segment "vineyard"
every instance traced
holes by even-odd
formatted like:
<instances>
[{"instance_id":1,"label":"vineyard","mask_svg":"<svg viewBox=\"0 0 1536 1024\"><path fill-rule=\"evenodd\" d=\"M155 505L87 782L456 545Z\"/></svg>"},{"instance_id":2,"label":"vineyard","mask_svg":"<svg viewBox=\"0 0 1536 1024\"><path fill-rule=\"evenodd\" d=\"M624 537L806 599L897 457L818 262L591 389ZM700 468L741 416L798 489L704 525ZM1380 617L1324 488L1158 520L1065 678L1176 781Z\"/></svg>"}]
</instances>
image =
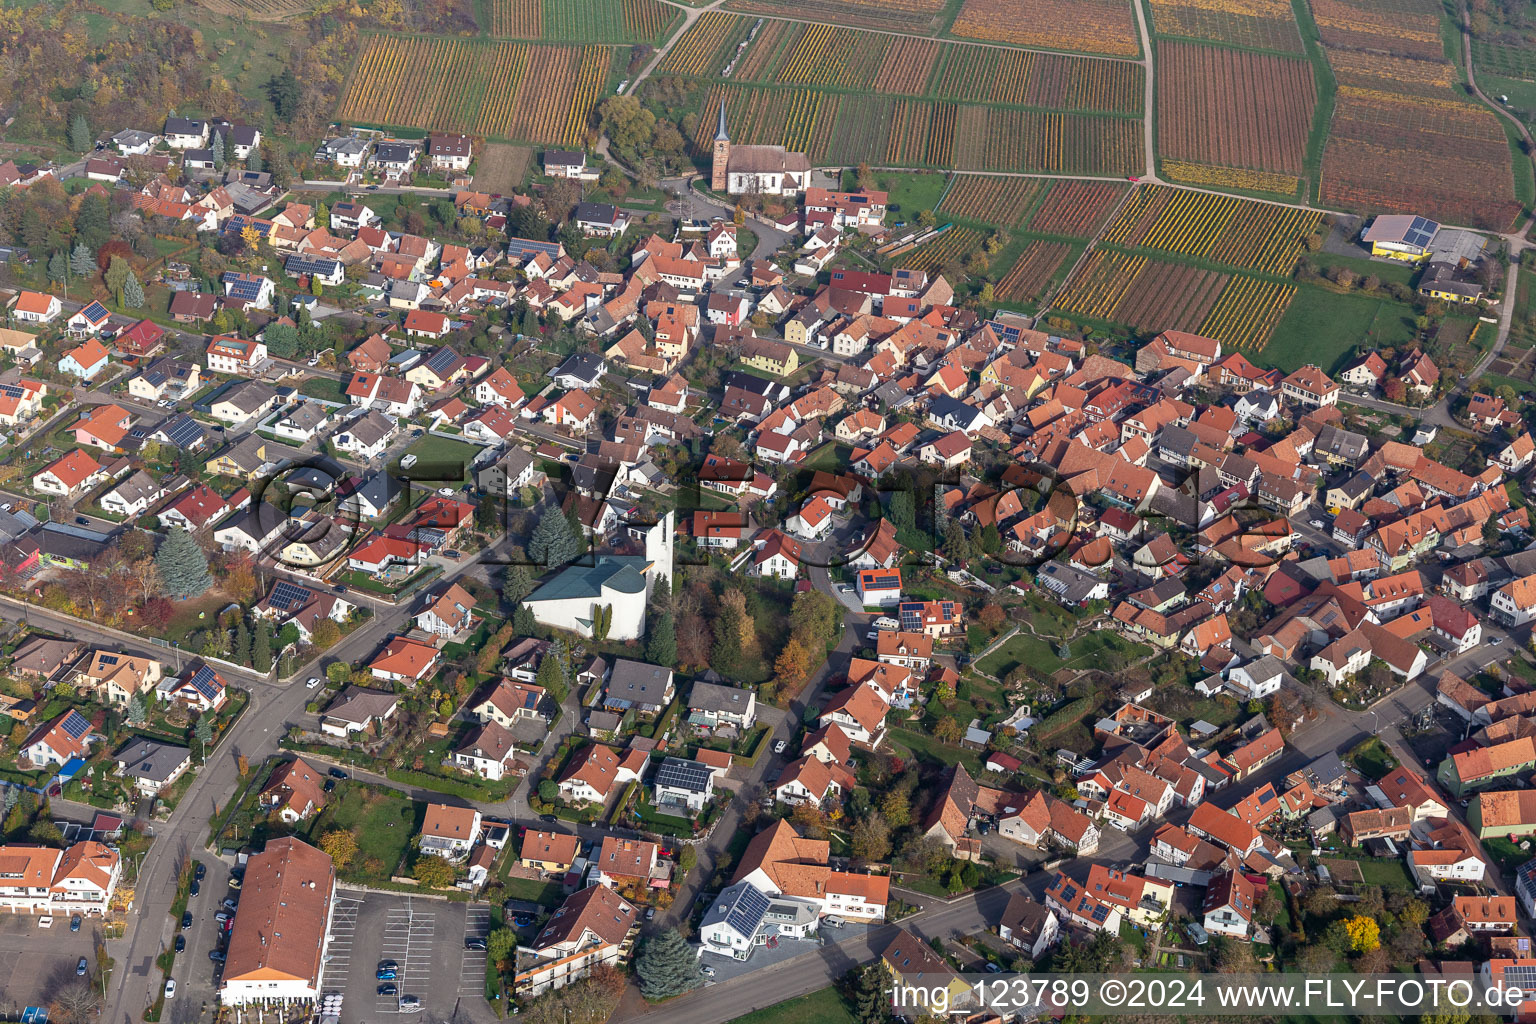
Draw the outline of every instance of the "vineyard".
<instances>
[{"instance_id":1,"label":"vineyard","mask_svg":"<svg viewBox=\"0 0 1536 1024\"><path fill-rule=\"evenodd\" d=\"M952 273L965 264L968 258L982 247L986 237L981 230L965 227L953 227L914 249L896 261L895 266L906 268L916 268L931 272L946 268Z\"/></svg>"},{"instance_id":2,"label":"vineyard","mask_svg":"<svg viewBox=\"0 0 1536 1024\"><path fill-rule=\"evenodd\" d=\"M261 22L281 22L305 16L317 7L315 0L198 0L199 4L212 12L232 18Z\"/></svg>"},{"instance_id":3,"label":"vineyard","mask_svg":"<svg viewBox=\"0 0 1536 1024\"><path fill-rule=\"evenodd\" d=\"M709 10L682 36L658 69L659 74L711 79L724 78L736 83L795 85L858 91L875 89L882 93L984 104L1002 104L1062 110L1139 115L1143 103L1144 73L1139 64L987 46L948 43L814 24L752 18Z\"/></svg>"},{"instance_id":4,"label":"vineyard","mask_svg":"<svg viewBox=\"0 0 1536 1024\"><path fill-rule=\"evenodd\" d=\"M1446 98L1452 95L1456 85L1455 67L1445 60L1430 61L1416 58L1364 53L1350 50L1332 50L1327 53L1336 78L1340 86L1350 86L1371 90L1380 89L1430 97Z\"/></svg>"},{"instance_id":5,"label":"vineyard","mask_svg":"<svg viewBox=\"0 0 1536 1024\"><path fill-rule=\"evenodd\" d=\"M1440 5L1436 0L1309 0L1324 45L1328 47L1388 52L1430 60L1444 60L1443 46L1439 29Z\"/></svg>"},{"instance_id":6,"label":"vineyard","mask_svg":"<svg viewBox=\"0 0 1536 1024\"><path fill-rule=\"evenodd\" d=\"M1030 241L1014 265L995 286L995 295L1001 302L1024 303L1040 298L1073 249L1069 243L1040 240Z\"/></svg>"},{"instance_id":7,"label":"vineyard","mask_svg":"<svg viewBox=\"0 0 1536 1024\"><path fill-rule=\"evenodd\" d=\"M720 102L728 96L728 115L733 141L744 144L774 144L805 152L813 162L882 163L893 166L932 166L947 169L1105 175L1131 174L1143 161L1139 120L969 105L797 88L746 86L721 83L711 87L700 115L695 143L705 151L712 137Z\"/></svg>"},{"instance_id":8,"label":"vineyard","mask_svg":"<svg viewBox=\"0 0 1536 1024\"><path fill-rule=\"evenodd\" d=\"M1302 54L1303 48L1290 3L1286 0L1151 0L1154 30L1160 35L1217 42L1249 48Z\"/></svg>"},{"instance_id":9,"label":"vineyard","mask_svg":"<svg viewBox=\"0 0 1536 1024\"><path fill-rule=\"evenodd\" d=\"M408 127L571 146L584 144L596 106L605 94L614 52L607 46L560 46L478 40L411 38L376 36L367 39L344 89L336 117L349 122Z\"/></svg>"},{"instance_id":10,"label":"vineyard","mask_svg":"<svg viewBox=\"0 0 1536 1024\"><path fill-rule=\"evenodd\" d=\"M836 24L871 29L929 35L939 30L948 0L821 0L814 7L816 18ZM805 0L728 0L726 6L728 10L757 15L803 17L806 13Z\"/></svg>"},{"instance_id":11,"label":"vineyard","mask_svg":"<svg viewBox=\"0 0 1536 1024\"><path fill-rule=\"evenodd\" d=\"M488 0L491 35L500 37L590 43L658 42L679 16L678 11L659 0Z\"/></svg>"},{"instance_id":12,"label":"vineyard","mask_svg":"<svg viewBox=\"0 0 1536 1024\"><path fill-rule=\"evenodd\" d=\"M1128 191L1129 186L1117 183L1070 181L1061 181L1053 184L1046 198L1025 227L1037 233L1084 238L1095 236Z\"/></svg>"},{"instance_id":13,"label":"vineyard","mask_svg":"<svg viewBox=\"0 0 1536 1024\"><path fill-rule=\"evenodd\" d=\"M1160 163L1161 176L1167 180L1201 186L1265 192L1294 196L1302 181L1298 176L1236 168L1231 168L1166 160Z\"/></svg>"},{"instance_id":14,"label":"vineyard","mask_svg":"<svg viewBox=\"0 0 1536 1024\"><path fill-rule=\"evenodd\" d=\"M1224 48L1163 41L1158 43L1158 147L1160 154L1176 161L1253 169L1294 176L1301 175L1316 101L1312 65L1305 60Z\"/></svg>"},{"instance_id":15,"label":"vineyard","mask_svg":"<svg viewBox=\"0 0 1536 1024\"><path fill-rule=\"evenodd\" d=\"M1145 75L1140 65L1125 61L1108 61L991 47L949 45L933 93L944 98L970 102L998 103L1059 109L1134 114L1141 112Z\"/></svg>"},{"instance_id":16,"label":"vineyard","mask_svg":"<svg viewBox=\"0 0 1536 1024\"><path fill-rule=\"evenodd\" d=\"M1121 324L1138 331L1182 330L1198 333L1256 353L1262 351L1295 294L1294 285L1148 259L1143 255L1096 249L1082 262L1053 305L1056 311L1095 321Z\"/></svg>"},{"instance_id":17,"label":"vineyard","mask_svg":"<svg viewBox=\"0 0 1536 1024\"><path fill-rule=\"evenodd\" d=\"M1418 213L1441 221L1495 230L1506 229L1520 210L1513 192L1511 155L1502 129L1491 110L1450 99L1444 100L1341 86L1322 166L1321 201L1329 207Z\"/></svg>"},{"instance_id":18,"label":"vineyard","mask_svg":"<svg viewBox=\"0 0 1536 1024\"><path fill-rule=\"evenodd\" d=\"M1156 186L1139 186L1101 237L1104 242L1161 251L1287 277L1302 249L1303 242L1317 227L1321 214L1311 211L1200 192Z\"/></svg>"},{"instance_id":19,"label":"vineyard","mask_svg":"<svg viewBox=\"0 0 1536 1024\"><path fill-rule=\"evenodd\" d=\"M1185 265L1162 262L1139 255L1096 249L1084 260L1055 301L1056 310L1097 321L1123 324L1140 331L1198 330L1216 302L1218 295L1231 279L1229 275Z\"/></svg>"},{"instance_id":20,"label":"vineyard","mask_svg":"<svg viewBox=\"0 0 1536 1024\"><path fill-rule=\"evenodd\" d=\"M1016 228L1021 226L1045 185L1040 179L960 175L955 178L936 211L940 215Z\"/></svg>"},{"instance_id":21,"label":"vineyard","mask_svg":"<svg viewBox=\"0 0 1536 1024\"><path fill-rule=\"evenodd\" d=\"M1140 55L1136 26L1129 0L965 0L951 30L954 36L1040 48L1133 57Z\"/></svg>"}]
</instances>

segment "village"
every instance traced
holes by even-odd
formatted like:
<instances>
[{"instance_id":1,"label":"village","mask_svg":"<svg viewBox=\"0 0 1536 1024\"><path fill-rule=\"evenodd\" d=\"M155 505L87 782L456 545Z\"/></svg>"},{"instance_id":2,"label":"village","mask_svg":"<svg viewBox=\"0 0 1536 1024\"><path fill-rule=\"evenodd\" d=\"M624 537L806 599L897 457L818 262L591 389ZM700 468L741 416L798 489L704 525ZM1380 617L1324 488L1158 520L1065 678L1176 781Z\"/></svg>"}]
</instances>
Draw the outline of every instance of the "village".
<instances>
[{"instance_id":1,"label":"village","mask_svg":"<svg viewBox=\"0 0 1536 1024\"><path fill-rule=\"evenodd\" d=\"M897 264L946 228L873 187L845 188L784 147L733 144L720 106L710 173L649 213L584 198L603 170L583 151L546 150L525 194L476 192L474 138L334 135L315 152L345 187L280 186L262 166L254 127L181 118L113 132L75 171L0 164L22 217L68 216L75 241L46 258L8 248L0 366L0 572L3 822L0 951L44 948L51 968L0 980L16 1006L48 1005L51 990L112 975L108 1004L156 1020L185 1004L241 1021L388 1013L551 1014L589 998L638 1016L663 996L716 1021L712 992L748 1009L841 984L855 993L937 977L964 1006L970 974L1038 970L1334 970L1519 975L1535 913L1536 601L1530 394L1445 373L1422 347L1367 351L1285 372L1215 338L1166 328L1131 341L990 307L940 267ZM1493 312L1490 239L1419 216L1380 215L1358 234L1362 265L1413 269L1423 309ZM787 985L769 969L803 956L817 965Z\"/></svg>"}]
</instances>

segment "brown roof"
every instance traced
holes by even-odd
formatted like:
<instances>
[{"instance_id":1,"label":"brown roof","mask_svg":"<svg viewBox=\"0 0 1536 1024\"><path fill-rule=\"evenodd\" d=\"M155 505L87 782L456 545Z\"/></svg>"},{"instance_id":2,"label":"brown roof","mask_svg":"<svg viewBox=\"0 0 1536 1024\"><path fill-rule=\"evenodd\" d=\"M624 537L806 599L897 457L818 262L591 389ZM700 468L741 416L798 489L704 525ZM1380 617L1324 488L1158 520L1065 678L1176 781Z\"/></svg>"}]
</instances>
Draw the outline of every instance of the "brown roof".
<instances>
[{"instance_id":1,"label":"brown roof","mask_svg":"<svg viewBox=\"0 0 1536 1024\"><path fill-rule=\"evenodd\" d=\"M579 851L580 841L577 836L554 832L530 830L524 836L520 859L534 861L560 863L568 866L573 863Z\"/></svg>"},{"instance_id":2,"label":"brown roof","mask_svg":"<svg viewBox=\"0 0 1536 1024\"><path fill-rule=\"evenodd\" d=\"M602 885L594 885L568 897L539 934L533 945L536 950L565 945L579 945L583 935L591 930L602 942L619 946L637 922L636 909L620 897L617 892Z\"/></svg>"},{"instance_id":3,"label":"brown roof","mask_svg":"<svg viewBox=\"0 0 1536 1024\"><path fill-rule=\"evenodd\" d=\"M648 879L658 853L657 844L651 842L625 839L610 835L604 838L597 861L600 870L607 875Z\"/></svg>"},{"instance_id":4,"label":"brown roof","mask_svg":"<svg viewBox=\"0 0 1536 1024\"><path fill-rule=\"evenodd\" d=\"M947 834L956 840L963 835L967 826L978 795L978 786L962 765L956 764L951 768L948 782L943 793L924 819L923 828L925 832L940 823Z\"/></svg>"},{"instance_id":5,"label":"brown roof","mask_svg":"<svg viewBox=\"0 0 1536 1024\"><path fill-rule=\"evenodd\" d=\"M573 759L569 768L559 781L564 782L577 780L585 782L600 794L607 795L615 781L616 772L621 763L620 758L611 748L601 745L594 745L586 749L585 753Z\"/></svg>"},{"instance_id":6,"label":"brown roof","mask_svg":"<svg viewBox=\"0 0 1536 1024\"><path fill-rule=\"evenodd\" d=\"M224 971L225 981L298 979L314 984L320 974L322 950L336 876L331 857L295 838L287 837L268 841L263 851L249 859L243 883L239 911L231 934Z\"/></svg>"},{"instance_id":7,"label":"brown roof","mask_svg":"<svg viewBox=\"0 0 1536 1024\"><path fill-rule=\"evenodd\" d=\"M296 813L303 813L307 804L317 811L325 805L326 801L323 790L324 775L299 757L290 762L275 767L262 793L263 799L271 795L271 799L263 802L292 808Z\"/></svg>"},{"instance_id":8,"label":"brown roof","mask_svg":"<svg viewBox=\"0 0 1536 1024\"><path fill-rule=\"evenodd\" d=\"M814 840L801 837L787 821L781 819L753 837L743 855L732 880L733 884L744 879L755 871L762 870L782 894L817 898L824 895L828 876L829 844L824 840Z\"/></svg>"},{"instance_id":9,"label":"brown roof","mask_svg":"<svg viewBox=\"0 0 1536 1024\"><path fill-rule=\"evenodd\" d=\"M1482 792L1475 797L1478 802L1481 824L1484 829L1500 829L1532 824L1536 824L1536 791L1524 790Z\"/></svg>"},{"instance_id":10,"label":"brown roof","mask_svg":"<svg viewBox=\"0 0 1536 1024\"><path fill-rule=\"evenodd\" d=\"M476 812L474 808L460 807L437 803L428 803L421 835L473 841L474 837L474 821Z\"/></svg>"}]
</instances>

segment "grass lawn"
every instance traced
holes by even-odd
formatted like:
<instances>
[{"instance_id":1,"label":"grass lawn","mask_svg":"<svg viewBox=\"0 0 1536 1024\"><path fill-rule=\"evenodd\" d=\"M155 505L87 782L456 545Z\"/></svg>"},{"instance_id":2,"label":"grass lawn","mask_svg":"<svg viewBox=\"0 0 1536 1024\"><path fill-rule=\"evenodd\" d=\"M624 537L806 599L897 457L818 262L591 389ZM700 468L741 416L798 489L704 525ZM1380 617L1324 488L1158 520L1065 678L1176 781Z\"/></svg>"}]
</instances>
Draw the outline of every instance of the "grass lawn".
<instances>
[{"instance_id":1,"label":"grass lawn","mask_svg":"<svg viewBox=\"0 0 1536 1024\"><path fill-rule=\"evenodd\" d=\"M412 838L419 834L426 807L391 791L385 791L352 781L339 783L332 801L316 820L309 833L316 842L328 831L339 829L351 832L358 841L358 854L344 874L359 880L386 880L401 864Z\"/></svg>"},{"instance_id":2,"label":"grass lawn","mask_svg":"<svg viewBox=\"0 0 1536 1024\"><path fill-rule=\"evenodd\" d=\"M1532 858L1532 852L1520 848L1518 844L1501 837L1492 837L1482 840L1484 849L1503 871L1513 870Z\"/></svg>"},{"instance_id":3,"label":"grass lawn","mask_svg":"<svg viewBox=\"0 0 1536 1024\"><path fill-rule=\"evenodd\" d=\"M834 987L829 986L804 996L761 1009L733 1019L729 1024L855 1024L855 1019Z\"/></svg>"},{"instance_id":4,"label":"grass lawn","mask_svg":"<svg viewBox=\"0 0 1536 1024\"><path fill-rule=\"evenodd\" d=\"M1415 265L1404 264L1397 262L1388 263L1370 259L1349 257L1321 251L1305 254L1305 258L1321 268L1340 266L1351 270L1361 277L1375 276L1385 283L1395 283L1409 284L1419 268Z\"/></svg>"},{"instance_id":5,"label":"grass lawn","mask_svg":"<svg viewBox=\"0 0 1536 1024\"><path fill-rule=\"evenodd\" d=\"M481 449L477 446L463 441L424 434L401 453L400 459L412 454L416 455L417 459L407 472L422 481L445 482L463 478L468 466ZM397 462L391 469L400 469Z\"/></svg>"},{"instance_id":6,"label":"grass lawn","mask_svg":"<svg viewBox=\"0 0 1536 1024\"><path fill-rule=\"evenodd\" d=\"M305 381L299 389L301 394L327 401L342 402L346 400L339 381L319 376L312 376Z\"/></svg>"},{"instance_id":7,"label":"grass lawn","mask_svg":"<svg viewBox=\"0 0 1536 1024\"><path fill-rule=\"evenodd\" d=\"M1099 667L1108 670L1123 666L1125 661L1147 654L1149 649L1124 639L1114 632L1098 631L1070 642L1070 657L1064 660L1058 654L1058 645L1025 633L1017 634L975 665L980 672L1002 679L1021 665L1029 665L1050 674L1064 667Z\"/></svg>"},{"instance_id":8,"label":"grass lawn","mask_svg":"<svg viewBox=\"0 0 1536 1024\"><path fill-rule=\"evenodd\" d=\"M1357 862L1365 883L1386 888L1409 889L1415 888L1403 862L1396 860L1362 859Z\"/></svg>"},{"instance_id":9,"label":"grass lawn","mask_svg":"<svg viewBox=\"0 0 1536 1024\"><path fill-rule=\"evenodd\" d=\"M981 759L978 752L955 745L947 744L926 733L903 727L898 727L890 729L890 735L893 742L907 748L914 756L947 765L961 763L974 777L982 772ZM939 895L949 895L940 889Z\"/></svg>"},{"instance_id":10,"label":"grass lawn","mask_svg":"<svg viewBox=\"0 0 1536 1024\"><path fill-rule=\"evenodd\" d=\"M925 173L903 173L879 173L875 175L875 188L889 192L887 223L893 224L904 221L914 225L918 212L936 209L947 185L947 175L941 172ZM844 184L852 188L854 175L850 171Z\"/></svg>"},{"instance_id":11,"label":"grass lawn","mask_svg":"<svg viewBox=\"0 0 1536 1024\"><path fill-rule=\"evenodd\" d=\"M518 877L506 877L503 882L503 890L506 898L538 903L542 905L553 907L559 904L563 897L562 886L558 883ZM508 854L511 860L516 860L514 856Z\"/></svg>"},{"instance_id":12,"label":"grass lawn","mask_svg":"<svg viewBox=\"0 0 1536 1024\"><path fill-rule=\"evenodd\" d=\"M1397 762L1380 739L1373 737L1364 741L1353 749L1350 754L1358 768L1374 780L1382 778L1397 766Z\"/></svg>"},{"instance_id":13,"label":"grass lawn","mask_svg":"<svg viewBox=\"0 0 1536 1024\"><path fill-rule=\"evenodd\" d=\"M1308 363L1318 364L1325 372L1336 372L1358 347L1373 349L1411 344L1416 333L1413 308L1409 304L1358 294L1339 294L1320 287L1302 285L1266 347L1252 357L1261 364L1272 365L1288 372Z\"/></svg>"}]
</instances>

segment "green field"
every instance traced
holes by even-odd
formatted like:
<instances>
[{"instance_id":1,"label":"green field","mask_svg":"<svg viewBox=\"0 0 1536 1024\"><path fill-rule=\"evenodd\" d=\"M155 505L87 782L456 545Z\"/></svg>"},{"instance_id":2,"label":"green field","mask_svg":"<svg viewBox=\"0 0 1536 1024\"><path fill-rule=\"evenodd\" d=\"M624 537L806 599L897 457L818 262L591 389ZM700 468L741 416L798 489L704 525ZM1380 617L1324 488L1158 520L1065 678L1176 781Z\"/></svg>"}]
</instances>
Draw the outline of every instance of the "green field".
<instances>
[{"instance_id":1,"label":"green field","mask_svg":"<svg viewBox=\"0 0 1536 1024\"><path fill-rule=\"evenodd\" d=\"M414 453L418 459L406 473L417 473L419 480L436 482L454 479L450 474L454 465L460 466L461 475L481 449L471 443L424 434L400 454L401 460ZM429 476L429 471L438 474ZM437 472L448 469L448 473Z\"/></svg>"},{"instance_id":2,"label":"green field","mask_svg":"<svg viewBox=\"0 0 1536 1024\"><path fill-rule=\"evenodd\" d=\"M855 1024L856 1019L847 1008L836 989L830 986L804 996L757 1010L731 1020L728 1024Z\"/></svg>"},{"instance_id":3,"label":"green field","mask_svg":"<svg viewBox=\"0 0 1536 1024\"><path fill-rule=\"evenodd\" d=\"M1028 665L1049 674L1065 667L1114 669L1116 660L1122 665L1128 660L1148 654L1148 649L1125 639L1113 632L1099 631L1071 641L1070 658L1062 660L1055 644L1026 633L1016 634L996 650L976 662L976 669L1001 680L1020 665Z\"/></svg>"},{"instance_id":4,"label":"green field","mask_svg":"<svg viewBox=\"0 0 1536 1024\"><path fill-rule=\"evenodd\" d=\"M413 838L419 833L426 807L407 798L349 781L340 783L333 795L332 801L316 819L310 831L311 838L317 841L328 832L337 829L351 832L357 840L358 852L346 874L358 879L386 880L400 866Z\"/></svg>"},{"instance_id":5,"label":"green field","mask_svg":"<svg viewBox=\"0 0 1536 1024\"><path fill-rule=\"evenodd\" d=\"M1410 344L1416 333L1414 325L1415 312L1411 305L1356 293L1341 294L1319 287L1301 285L1269 342L1254 359L1257 363L1275 366L1288 372L1306 364L1316 364L1329 373L1337 371L1356 349L1375 349Z\"/></svg>"}]
</instances>

